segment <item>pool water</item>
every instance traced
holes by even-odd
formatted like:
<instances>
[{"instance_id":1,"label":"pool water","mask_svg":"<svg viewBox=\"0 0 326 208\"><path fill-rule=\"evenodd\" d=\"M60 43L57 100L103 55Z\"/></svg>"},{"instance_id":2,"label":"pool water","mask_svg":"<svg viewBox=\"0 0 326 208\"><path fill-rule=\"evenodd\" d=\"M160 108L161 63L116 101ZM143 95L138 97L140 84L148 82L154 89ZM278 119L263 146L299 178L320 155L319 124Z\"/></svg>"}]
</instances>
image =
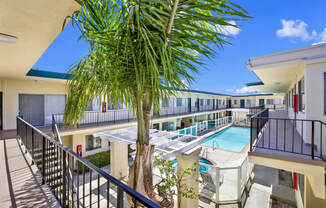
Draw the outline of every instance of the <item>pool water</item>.
<instances>
[{"instance_id":1,"label":"pool water","mask_svg":"<svg viewBox=\"0 0 326 208\"><path fill-rule=\"evenodd\" d=\"M237 152L241 152L243 148L247 145L250 139L250 128L246 127L243 127L231 126L205 139L201 144L205 146L214 147Z\"/></svg>"},{"instance_id":2,"label":"pool water","mask_svg":"<svg viewBox=\"0 0 326 208\"><path fill-rule=\"evenodd\" d=\"M212 168L203 165L199 165L199 171L204 173L210 170ZM199 159L199 163L203 163L205 164L212 165L214 164L210 161L206 159L200 157ZM176 159L172 161L172 164L173 168L177 169L177 161Z\"/></svg>"}]
</instances>

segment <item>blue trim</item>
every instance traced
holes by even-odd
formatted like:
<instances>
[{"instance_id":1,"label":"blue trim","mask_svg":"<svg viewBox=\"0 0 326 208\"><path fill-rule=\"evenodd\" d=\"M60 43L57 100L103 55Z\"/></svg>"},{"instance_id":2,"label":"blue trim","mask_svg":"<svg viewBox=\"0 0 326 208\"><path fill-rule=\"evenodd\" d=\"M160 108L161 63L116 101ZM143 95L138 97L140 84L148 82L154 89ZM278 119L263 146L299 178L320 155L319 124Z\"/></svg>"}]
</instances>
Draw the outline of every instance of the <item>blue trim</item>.
<instances>
[{"instance_id":1,"label":"blue trim","mask_svg":"<svg viewBox=\"0 0 326 208\"><path fill-rule=\"evenodd\" d=\"M60 79L64 80L68 80L72 78L72 74L67 73L63 73L47 71L31 69L26 75L27 76L39 77L46 78ZM237 95L232 95L228 94L218 93L211 92L198 90L184 89L175 88L174 90L178 91L189 92L205 94L216 95L222 96L239 97L261 96L265 96L274 95L272 94L263 94ZM173 88L169 88L172 89L173 91Z\"/></svg>"},{"instance_id":2,"label":"blue trim","mask_svg":"<svg viewBox=\"0 0 326 208\"><path fill-rule=\"evenodd\" d=\"M250 86L257 86L264 85L264 83L260 81L258 82L254 82L248 83L245 85L249 87Z\"/></svg>"},{"instance_id":3,"label":"blue trim","mask_svg":"<svg viewBox=\"0 0 326 208\"><path fill-rule=\"evenodd\" d=\"M72 75L73 74L65 73L54 72L39 70L32 69L25 75L27 76L40 77L44 78L48 78L61 79L66 80L71 79Z\"/></svg>"},{"instance_id":4,"label":"blue trim","mask_svg":"<svg viewBox=\"0 0 326 208\"><path fill-rule=\"evenodd\" d=\"M197 93L208 94L214 95L227 96L231 96L231 95L219 93L215 93L206 91L194 90L188 89L184 89L174 88L176 89L171 88L170 89L178 91L189 92Z\"/></svg>"},{"instance_id":5,"label":"blue trim","mask_svg":"<svg viewBox=\"0 0 326 208\"><path fill-rule=\"evenodd\" d=\"M271 96L275 94L270 93L268 94L258 94L244 95L231 95L229 96L236 97L244 97L259 96Z\"/></svg>"}]
</instances>

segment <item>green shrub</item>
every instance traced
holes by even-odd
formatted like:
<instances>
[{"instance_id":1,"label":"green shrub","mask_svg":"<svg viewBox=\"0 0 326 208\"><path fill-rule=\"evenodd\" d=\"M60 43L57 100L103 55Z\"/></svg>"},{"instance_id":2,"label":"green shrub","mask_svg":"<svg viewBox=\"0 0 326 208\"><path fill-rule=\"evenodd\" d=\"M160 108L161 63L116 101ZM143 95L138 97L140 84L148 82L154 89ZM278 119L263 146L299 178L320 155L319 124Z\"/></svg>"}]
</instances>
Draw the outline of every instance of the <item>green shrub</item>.
<instances>
[{"instance_id":1,"label":"green shrub","mask_svg":"<svg viewBox=\"0 0 326 208\"><path fill-rule=\"evenodd\" d=\"M85 156L87 157L83 158L87 160L96 166L98 167L102 167L106 166L110 164L110 151L105 151L103 152L97 153L93 155ZM79 167L79 173L82 173L84 165L82 164L80 164ZM85 172L89 171L89 170L86 166L85 168Z\"/></svg>"}]
</instances>

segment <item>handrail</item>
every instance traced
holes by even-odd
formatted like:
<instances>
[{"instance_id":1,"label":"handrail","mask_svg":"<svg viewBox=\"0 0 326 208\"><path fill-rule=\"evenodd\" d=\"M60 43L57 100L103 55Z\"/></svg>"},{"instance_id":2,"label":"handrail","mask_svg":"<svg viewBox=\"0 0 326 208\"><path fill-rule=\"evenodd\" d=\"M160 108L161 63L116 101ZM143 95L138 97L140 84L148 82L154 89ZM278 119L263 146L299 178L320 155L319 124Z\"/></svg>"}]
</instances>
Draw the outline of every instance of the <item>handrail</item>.
<instances>
[{"instance_id":1,"label":"handrail","mask_svg":"<svg viewBox=\"0 0 326 208\"><path fill-rule=\"evenodd\" d=\"M323 147L324 142L323 131L325 131L326 124L322 120L288 118L270 117L268 113L268 109L260 112L251 117L250 151L252 151L256 148L264 149L308 156L315 161L315 157L325 161L325 151Z\"/></svg>"},{"instance_id":2,"label":"handrail","mask_svg":"<svg viewBox=\"0 0 326 208\"><path fill-rule=\"evenodd\" d=\"M136 117L133 112L129 109L118 109L116 110L112 109L105 112L97 111L85 111L84 117L80 119L77 125L77 128L83 125L94 124L100 124L121 122L123 121L127 122L131 122L135 121ZM226 108L228 107L217 107L213 108L213 106L199 106L199 109L195 106L191 106L191 109L187 106L179 106L175 107L165 107L161 108L158 112L151 112L151 118L161 118L175 116L187 115L191 114L208 112L232 109L232 107ZM65 113L56 113L51 115L55 118L58 125L58 129L62 127L62 120Z\"/></svg>"},{"instance_id":3,"label":"handrail","mask_svg":"<svg viewBox=\"0 0 326 208\"><path fill-rule=\"evenodd\" d=\"M82 164L88 168L93 172L97 173L100 176L112 183L118 187L118 196L119 194L119 189L121 189L120 191L126 192L130 196L139 203L140 203L147 207L159 208L162 207L158 205L152 201L120 181L117 179L83 158L56 140L47 135L27 122L21 118L17 116L17 123L18 121L22 122L29 127L34 131L38 133L44 138L42 142L46 141L53 145L61 151L65 154L67 154L71 156L77 163L77 161ZM20 133L20 128L19 130L17 129L17 135L19 137L22 139ZM46 181L45 175L42 175L44 181L45 180ZM17 124L17 128L20 127ZM43 148L45 144L43 142ZM119 200L119 197L117 197L117 200ZM124 200L123 198L121 199L120 197L120 200ZM44 170L44 165L43 168Z\"/></svg>"}]
</instances>

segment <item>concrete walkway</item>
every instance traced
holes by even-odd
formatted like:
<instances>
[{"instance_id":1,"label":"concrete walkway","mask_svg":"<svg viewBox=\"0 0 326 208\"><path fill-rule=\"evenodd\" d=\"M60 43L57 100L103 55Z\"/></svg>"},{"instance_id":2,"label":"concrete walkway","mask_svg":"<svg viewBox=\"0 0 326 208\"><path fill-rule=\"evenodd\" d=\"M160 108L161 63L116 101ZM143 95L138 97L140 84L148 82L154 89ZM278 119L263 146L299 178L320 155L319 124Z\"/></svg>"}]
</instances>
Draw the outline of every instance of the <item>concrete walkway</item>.
<instances>
[{"instance_id":1,"label":"concrete walkway","mask_svg":"<svg viewBox=\"0 0 326 208\"><path fill-rule=\"evenodd\" d=\"M41 184L41 177L35 165L30 166L31 162L30 158L23 153L21 147L16 139L4 139L0 141L0 185L1 189L0 194L0 207L22 207L26 208L31 207L35 208L44 207L60 207L50 191L47 186Z\"/></svg>"}]
</instances>

